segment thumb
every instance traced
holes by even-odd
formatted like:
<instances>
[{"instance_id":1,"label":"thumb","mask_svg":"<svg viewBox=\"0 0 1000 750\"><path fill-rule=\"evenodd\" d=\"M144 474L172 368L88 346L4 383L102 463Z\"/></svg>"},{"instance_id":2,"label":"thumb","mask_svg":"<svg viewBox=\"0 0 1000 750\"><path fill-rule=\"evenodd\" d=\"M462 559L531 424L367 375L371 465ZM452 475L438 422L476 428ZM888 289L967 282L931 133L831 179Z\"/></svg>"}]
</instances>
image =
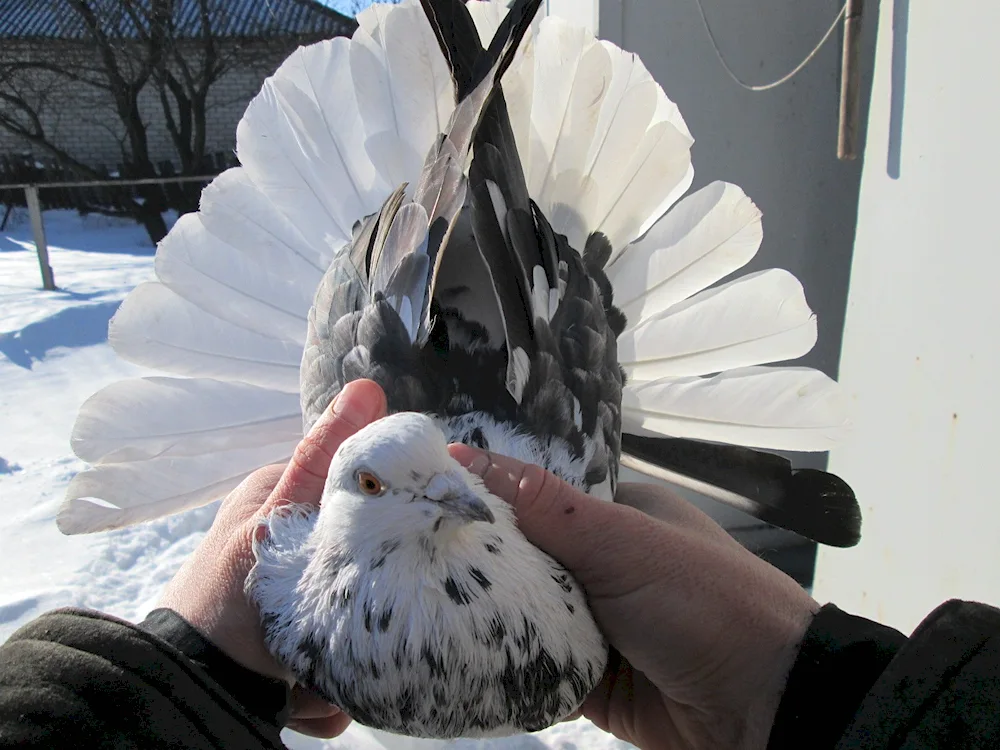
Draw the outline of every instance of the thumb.
<instances>
[{"instance_id":1,"label":"thumb","mask_svg":"<svg viewBox=\"0 0 1000 750\"><path fill-rule=\"evenodd\" d=\"M319 504L332 458L342 442L372 422L386 415L386 397L381 388L369 379L348 382L296 447L291 459L262 510L264 515L284 504Z\"/></svg>"},{"instance_id":2,"label":"thumb","mask_svg":"<svg viewBox=\"0 0 1000 750\"><path fill-rule=\"evenodd\" d=\"M553 557L569 570L592 596L616 593L633 585L640 586L649 578L648 550L662 540L666 525L633 508L594 498L575 488L541 467L460 444L452 444L449 448L451 455L469 471L481 477L488 490L513 506L520 530L537 547Z\"/></svg>"}]
</instances>

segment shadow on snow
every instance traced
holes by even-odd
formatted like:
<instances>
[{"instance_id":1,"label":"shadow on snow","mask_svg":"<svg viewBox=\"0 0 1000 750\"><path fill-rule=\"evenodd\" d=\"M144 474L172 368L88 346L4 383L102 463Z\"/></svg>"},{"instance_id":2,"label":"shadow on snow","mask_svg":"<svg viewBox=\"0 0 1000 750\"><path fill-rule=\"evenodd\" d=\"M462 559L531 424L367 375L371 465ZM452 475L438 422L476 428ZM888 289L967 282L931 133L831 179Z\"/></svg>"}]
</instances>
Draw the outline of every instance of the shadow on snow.
<instances>
[{"instance_id":1,"label":"shadow on snow","mask_svg":"<svg viewBox=\"0 0 1000 750\"><path fill-rule=\"evenodd\" d=\"M42 320L32 323L17 331L0 334L0 352L16 365L30 370L34 363L45 359L50 350L61 347L76 348L99 344L107 341L109 321L120 305L120 300L68 308Z\"/></svg>"}]
</instances>

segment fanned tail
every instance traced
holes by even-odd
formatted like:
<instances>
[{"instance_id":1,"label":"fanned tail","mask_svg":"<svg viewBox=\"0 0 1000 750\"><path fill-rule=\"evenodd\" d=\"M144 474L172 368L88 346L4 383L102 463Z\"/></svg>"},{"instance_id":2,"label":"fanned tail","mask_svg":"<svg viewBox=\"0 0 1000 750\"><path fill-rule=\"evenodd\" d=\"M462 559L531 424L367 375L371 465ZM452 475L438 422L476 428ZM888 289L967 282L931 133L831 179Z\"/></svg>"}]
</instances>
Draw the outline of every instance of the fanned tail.
<instances>
[{"instance_id":1,"label":"fanned tail","mask_svg":"<svg viewBox=\"0 0 1000 750\"><path fill-rule=\"evenodd\" d=\"M745 509L751 481L769 482L769 462L743 461L744 480L698 473L698 462L680 461L679 440L720 452L707 466L729 462L728 444L768 450L827 450L847 429L845 401L830 378L809 369L774 366L804 354L815 342L816 326L799 284L784 271L767 271L724 283L754 256L762 239L760 212L738 187L717 182L678 202L691 184L691 135L675 106L636 57L555 17L532 21L537 3L449 2L406 0L397 6L374 5L359 15L355 36L303 47L288 58L249 106L237 132L241 167L220 175L204 193L200 212L180 220L156 253L157 282L136 288L114 319L109 340L119 356L183 379L118 383L82 407L72 446L92 466L73 482L58 521L66 534L113 528L215 500L254 468L290 454L297 393L306 427L330 398L323 385L332 381L316 342L344 334L332 324L379 294L393 305L408 338L419 341L431 330L431 300L445 301L435 282L450 245L476 242L464 219L475 213L484 261L498 300L471 300L469 319L483 326L491 344L507 338L510 391L521 395L523 352L531 351L533 319L551 316L567 284L559 252L580 252L603 296L624 310L604 309L619 340L617 356L629 377L622 398L626 453L642 444L646 468L710 485L719 500L738 494ZM806 515L839 493L800 482L784 486ZM801 514L780 522L763 510L760 517L811 535ZM145 406L153 398L161 409L144 427ZM449 300L470 301L456 290L465 279L453 279ZM347 244L351 263L332 263L331 258ZM477 154L466 184L470 144ZM617 432L606 445L617 453ZM184 415L204 414L204 425Z\"/></svg>"}]
</instances>

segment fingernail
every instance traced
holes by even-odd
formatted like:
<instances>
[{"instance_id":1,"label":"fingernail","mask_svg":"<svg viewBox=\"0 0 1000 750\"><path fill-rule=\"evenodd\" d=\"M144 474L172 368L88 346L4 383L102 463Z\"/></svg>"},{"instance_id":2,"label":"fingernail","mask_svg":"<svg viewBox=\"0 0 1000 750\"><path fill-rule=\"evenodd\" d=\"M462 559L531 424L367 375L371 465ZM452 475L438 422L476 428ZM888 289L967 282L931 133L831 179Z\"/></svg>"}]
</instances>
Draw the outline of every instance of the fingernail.
<instances>
[{"instance_id":1,"label":"fingernail","mask_svg":"<svg viewBox=\"0 0 1000 750\"><path fill-rule=\"evenodd\" d=\"M460 443L456 443L449 446L449 450L453 458L457 461L465 468L472 473L482 477L485 473L491 462L489 453Z\"/></svg>"},{"instance_id":2,"label":"fingernail","mask_svg":"<svg viewBox=\"0 0 1000 750\"><path fill-rule=\"evenodd\" d=\"M363 398L358 392L356 383L350 382L345 386L331 404L332 416L345 421L352 426L359 429L374 421L381 406L378 402Z\"/></svg>"}]
</instances>

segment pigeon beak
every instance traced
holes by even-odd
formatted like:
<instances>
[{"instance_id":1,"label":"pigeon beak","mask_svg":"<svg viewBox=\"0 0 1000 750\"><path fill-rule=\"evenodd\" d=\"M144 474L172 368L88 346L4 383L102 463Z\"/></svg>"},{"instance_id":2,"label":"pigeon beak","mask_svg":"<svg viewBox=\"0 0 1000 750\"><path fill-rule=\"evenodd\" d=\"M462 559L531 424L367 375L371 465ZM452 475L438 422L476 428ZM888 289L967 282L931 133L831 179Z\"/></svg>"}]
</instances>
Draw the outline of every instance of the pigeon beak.
<instances>
[{"instance_id":1,"label":"pigeon beak","mask_svg":"<svg viewBox=\"0 0 1000 750\"><path fill-rule=\"evenodd\" d=\"M496 518L484 501L473 492L466 490L449 491L433 501L440 506L445 514L463 521L470 522L481 521L493 524Z\"/></svg>"}]
</instances>

